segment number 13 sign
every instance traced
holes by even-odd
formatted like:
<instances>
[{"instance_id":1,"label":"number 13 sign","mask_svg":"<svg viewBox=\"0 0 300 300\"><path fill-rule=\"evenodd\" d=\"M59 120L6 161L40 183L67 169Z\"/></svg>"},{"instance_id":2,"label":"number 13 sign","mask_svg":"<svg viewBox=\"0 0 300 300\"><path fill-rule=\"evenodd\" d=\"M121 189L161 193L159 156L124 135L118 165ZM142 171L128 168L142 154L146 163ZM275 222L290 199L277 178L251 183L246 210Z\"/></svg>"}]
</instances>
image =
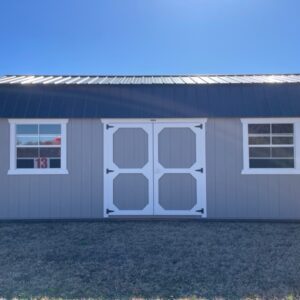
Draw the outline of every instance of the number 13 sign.
<instances>
[{"instance_id":1,"label":"number 13 sign","mask_svg":"<svg viewBox=\"0 0 300 300\"><path fill-rule=\"evenodd\" d=\"M44 158L40 157L42 158L37 158L36 161L37 168L48 168L48 159L46 158Z\"/></svg>"}]
</instances>

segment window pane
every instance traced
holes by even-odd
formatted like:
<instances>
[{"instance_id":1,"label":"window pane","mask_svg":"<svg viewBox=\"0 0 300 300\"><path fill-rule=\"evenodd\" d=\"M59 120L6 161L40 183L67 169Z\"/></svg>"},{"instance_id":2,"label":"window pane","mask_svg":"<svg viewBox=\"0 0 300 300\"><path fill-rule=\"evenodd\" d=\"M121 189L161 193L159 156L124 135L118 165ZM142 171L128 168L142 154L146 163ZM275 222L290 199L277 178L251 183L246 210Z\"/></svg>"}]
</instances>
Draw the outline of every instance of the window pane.
<instances>
[{"instance_id":1,"label":"window pane","mask_svg":"<svg viewBox=\"0 0 300 300\"><path fill-rule=\"evenodd\" d=\"M294 157L294 148L292 147L278 147L274 148L276 147L272 148L272 157Z\"/></svg>"},{"instance_id":2,"label":"window pane","mask_svg":"<svg viewBox=\"0 0 300 300\"><path fill-rule=\"evenodd\" d=\"M26 169L30 168L34 168L34 159L17 159L17 168L20 169L20 168L22 169L25 168L23 169L27 168Z\"/></svg>"},{"instance_id":3,"label":"window pane","mask_svg":"<svg viewBox=\"0 0 300 300\"><path fill-rule=\"evenodd\" d=\"M273 135L275 133L293 133L293 124L272 124L272 131Z\"/></svg>"},{"instance_id":4,"label":"window pane","mask_svg":"<svg viewBox=\"0 0 300 300\"><path fill-rule=\"evenodd\" d=\"M33 135L38 134L38 125L28 124L24 125L16 125L16 133L19 134L31 134Z\"/></svg>"},{"instance_id":5,"label":"window pane","mask_svg":"<svg viewBox=\"0 0 300 300\"><path fill-rule=\"evenodd\" d=\"M40 145L60 145L61 143L61 138L60 136L54 137L40 136Z\"/></svg>"},{"instance_id":6,"label":"window pane","mask_svg":"<svg viewBox=\"0 0 300 300\"><path fill-rule=\"evenodd\" d=\"M293 137L272 137L272 144L293 144Z\"/></svg>"},{"instance_id":7,"label":"window pane","mask_svg":"<svg viewBox=\"0 0 300 300\"><path fill-rule=\"evenodd\" d=\"M38 148L33 148L29 147L31 148L17 148L17 157L20 158L31 158L38 157Z\"/></svg>"},{"instance_id":8,"label":"window pane","mask_svg":"<svg viewBox=\"0 0 300 300\"><path fill-rule=\"evenodd\" d=\"M294 159L250 159L249 164L250 168L294 168Z\"/></svg>"},{"instance_id":9,"label":"window pane","mask_svg":"<svg viewBox=\"0 0 300 300\"><path fill-rule=\"evenodd\" d=\"M265 136L259 137L261 136L257 136L255 137L249 137L249 142L250 146L252 143L252 145L259 144L259 145L270 144L270 137Z\"/></svg>"},{"instance_id":10,"label":"window pane","mask_svg":"<svg viewBox=\"0 0 300 300\"><path fill-rule=\"evenodd\" d=\"M269 157L271 156L271 152L269 147L250 147L249 149L249 153L250 157Z\"/></svg>"},{"instance_id":11,"label":"window pane","mask_svg":"<svg viewBox=\"0 0 300 300\"><path fill-rule=\"evenodd\" d=\"M266 134L270 133L270 124L249 124L248 126L248 130L250 134Z\"/></svg>"},{"instance_id":12,"label":"window pane","mask_svg":"<svg viewBox=\"0 0 300 300\"><path fill-rule=\"evenodd\" d=\"M26 137L22 136L24 137L17 136L16 141L17 145L37 145L38 143L38 139L37 135L36 137Z\"/></svg>"},{"instance_id":13,"label":"window pane","mask_svg":"<svg viewBox=\"0 0 300 300\"><path fill-rule=\"evenodd\" d=\"M40 155L41 159L43 157L60 157L61 155L61 149L59 148L40 148Z\"/></svg>"},{"instance_id":14,"label":"window pane","mask_svg":"<svg viewBox=\"0 0 300 300\"><path fill-rule=\"evenodd\" d=\"M59 125L50 125L44 124L46 125L40 125L40 134L55 134L60 135L61 133L61 125L57 124Z\"/></svg>"},{"instance_id":15,"label":"window pane","mask_svg":"<svg viewBox=\"0 0 300 300\"><path fill-rule=\"evenodd\" d=\"M61 160L59 159L50 159L50 168L61 168Z\"/></svg>"}]
</instances>

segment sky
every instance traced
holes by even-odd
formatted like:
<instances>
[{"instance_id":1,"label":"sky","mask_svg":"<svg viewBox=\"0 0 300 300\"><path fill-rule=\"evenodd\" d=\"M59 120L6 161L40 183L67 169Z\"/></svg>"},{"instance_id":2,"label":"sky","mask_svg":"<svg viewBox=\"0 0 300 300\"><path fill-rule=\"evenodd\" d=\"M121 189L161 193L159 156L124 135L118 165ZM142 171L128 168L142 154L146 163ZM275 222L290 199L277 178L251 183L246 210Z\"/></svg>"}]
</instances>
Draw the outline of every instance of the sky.
<instances>
[{"instance_id":1,"label":"sky","mask_svg":"<svg viewBox=\"0 0 300 300\"><path fill-rule=\"evenodd\" d=\"M0 0L0 75L11 74L45 74L102 75L221 74L264 73L300 73L300 0L294 0L41 0Z\"/></svg>"}]
</instances>

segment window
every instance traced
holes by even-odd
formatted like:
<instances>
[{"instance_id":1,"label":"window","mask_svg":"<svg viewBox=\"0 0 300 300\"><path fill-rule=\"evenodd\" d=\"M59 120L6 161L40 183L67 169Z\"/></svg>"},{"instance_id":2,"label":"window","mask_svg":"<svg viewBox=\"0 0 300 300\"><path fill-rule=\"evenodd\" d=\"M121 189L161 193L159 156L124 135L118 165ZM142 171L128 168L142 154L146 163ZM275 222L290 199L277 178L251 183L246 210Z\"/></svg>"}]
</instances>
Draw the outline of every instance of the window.
<instances>
[{"instance_id":1,"label":"window","mask_svg":"<svg viewBox=\"0 0 300 300\"><path fill-rule=\"evenodd\" d=\"M299 162L299 155L295 152L300 150L299 149L296 144L298 141L296 133L299 133L299 119L242 119L243 126L244 166L243 174L287 174L300 173Z\"/></svg>"},{"instance_id":2,"label":"window","mask_svg":"<svg viewBox=\"0 0 300 300\"><path fill-rule=\"evenodd\" d=\"M66 165L66 128L67 120L9 120L11 133L10 166L9 174L67 174Z\"/></svg>"}]
</instances>

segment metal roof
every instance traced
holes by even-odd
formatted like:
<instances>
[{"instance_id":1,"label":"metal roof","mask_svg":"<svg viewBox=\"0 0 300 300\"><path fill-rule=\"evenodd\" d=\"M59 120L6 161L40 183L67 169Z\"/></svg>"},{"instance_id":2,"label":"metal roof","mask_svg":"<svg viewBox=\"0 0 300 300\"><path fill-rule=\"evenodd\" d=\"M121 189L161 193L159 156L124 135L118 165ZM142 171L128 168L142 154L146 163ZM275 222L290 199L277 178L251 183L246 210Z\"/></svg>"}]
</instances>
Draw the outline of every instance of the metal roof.
<instances>
[{"instance_id":1,"label":"metal roof","mask_svg":"<svg viewBox=\"0 0 300 300\"><path fill-rule=\"evenodd\" d=\"M236 84L264 84L269 83L273 84L292 83L300 83L300 74L253 74L251 75L185 75L181 76L177 75L154 76L149 75L145 76L95 76L63 75L65 76L43 75L14 75L0 76L0 85L8 85L12 84L25 85L124 85L151 84L186 85Z\"/></svg>"},{"instance_id":2,"label":"metal roof","mask_svg":"<svg viewBox=\"0 0 300 300\"><path fill-rule=\"evenodd\" d=\"M255 83L251 84L184 84L162 85L158 84L148 85L137 84L125 85L99 85L71 84L67 85L61 84L47 84L43 85L33 84L6 84L0 85L0 118L177 118L220 117L300 117L300 84L291 83L281 84L268 84Z\"/></svg>"}]
</instances>

